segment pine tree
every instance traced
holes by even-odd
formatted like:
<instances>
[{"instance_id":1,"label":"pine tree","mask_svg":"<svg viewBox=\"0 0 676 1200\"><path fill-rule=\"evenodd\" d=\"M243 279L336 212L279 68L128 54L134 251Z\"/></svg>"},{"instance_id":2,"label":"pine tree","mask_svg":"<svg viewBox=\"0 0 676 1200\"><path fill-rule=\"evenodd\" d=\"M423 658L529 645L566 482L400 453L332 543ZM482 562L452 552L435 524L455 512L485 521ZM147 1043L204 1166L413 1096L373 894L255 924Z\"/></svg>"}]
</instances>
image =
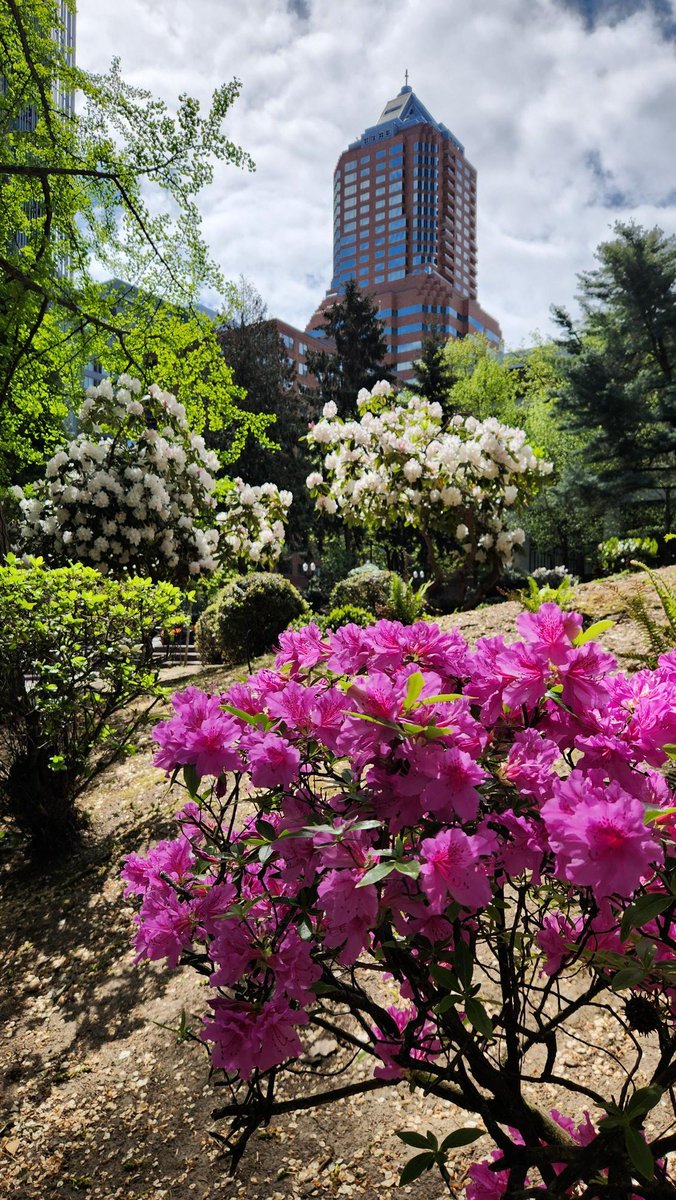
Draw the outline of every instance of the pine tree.
<instances>
[{"instance_id":1,"label":"pine tree","mask_svg":"<svg viewBox=\"0 0 676 1200\"><path fill-rule=\"evenodd\" d=\"M415 386L417 391L432 403L439 403L444 408L448 406L449 392L458 378L444 353L448 338L440 329L436 328L424 337L422 356L415 362L416 380Z\"/></svg>"},{"instance_id":2,"label":"pine tree","mask_svg":"<svg viewBox=\"0 0 676 1200\"><path fill-rule=\"evenodd\" d=\"M598 268L579 276L582 319L577 326L563 309L554 309L554 317L563 333L559 343L566 352L565 363L566 384L560 402L570 429L586 435L584 494L614 514L615 533L671 531L676 490L676 236L667 236L659 229L645 230L634 224L616 224L614 239L597 247Z\"/></svg>"},{"instance_id":3,"label":"pine tree","mask_svg":"<svg viewBox=\"0 0 676 1200\"><path fill-rule=\"evenodd\" d=\"M308 369L316 377L323 401L335 401L340 416L350 416L356 412L356 397L361 388L371 388L379 380L393 378L383 363L387 353L383 323L378 319L376 306L371 296L360 291L355 281L351 279L347 282L343 300L335 303L327 312L325 321L321 328L328 338L333 340L336 350L334 356L325 351L311 352L307 355Z\"/></svg>"}]
</instances>

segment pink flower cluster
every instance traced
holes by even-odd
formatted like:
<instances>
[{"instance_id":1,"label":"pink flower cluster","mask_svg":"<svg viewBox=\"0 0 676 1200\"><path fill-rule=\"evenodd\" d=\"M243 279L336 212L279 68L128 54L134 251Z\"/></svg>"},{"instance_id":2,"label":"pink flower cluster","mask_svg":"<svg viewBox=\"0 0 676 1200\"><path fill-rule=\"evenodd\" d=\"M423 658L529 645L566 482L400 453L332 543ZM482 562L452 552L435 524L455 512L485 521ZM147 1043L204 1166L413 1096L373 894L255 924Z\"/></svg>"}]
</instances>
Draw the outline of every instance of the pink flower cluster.
<instances>
[{"instance_id":1,"label":"pink flower cluster","mask_svg":"<svg viewBox=\"0 0 676 1200\"><path fill-rule=\"evenodd\" d=\"M655 672L616 675L614 658L582 633L582 617L549 604L518 619L519 642L483 638L471 652L460 633L422 622L409 626L387 620L365 629L350 624L324 636L316 625L282 635L275 665L213 697L191 687L173 697L174 716L156 727L157 765L170 773L182 768L192 796L179 815L180 836L126 862L127 888L141 897L136 943L139 957L165 958L171 968L196 956L214 992L202 1032L217 1067L246 1079L301 1055L301 1029L311 1022L320 982L329 993L334 973L382 960L381 946L397 944L415 957L418 994L431 967L454 968L459 939L473 947L484 911L509 881L531 881L539 895L551 894L530 952L549 976L565 969L570 960L637 962L636 941L652 938L657 963L671 957L675 929L655 921L620 935L623 913L646 893L668 894L664 876L674 851L671 789L660 770L676 737L676 656L667 655ZM417 1008L405 979L390 983L400 994L367 1046L377 1074L393 1079L441 1053L445 1037L431 1010ZM501 1173L475 1166L468 1198L498 1196Z\"/></svg>"}]
</instances>

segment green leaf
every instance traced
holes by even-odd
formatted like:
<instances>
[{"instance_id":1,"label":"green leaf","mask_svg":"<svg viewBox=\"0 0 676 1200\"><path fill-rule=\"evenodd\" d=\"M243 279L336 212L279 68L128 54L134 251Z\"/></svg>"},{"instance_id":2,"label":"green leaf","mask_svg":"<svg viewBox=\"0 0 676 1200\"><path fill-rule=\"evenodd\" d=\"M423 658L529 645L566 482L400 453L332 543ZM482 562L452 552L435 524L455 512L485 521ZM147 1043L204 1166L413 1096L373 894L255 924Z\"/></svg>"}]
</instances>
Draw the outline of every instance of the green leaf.
<instances>
[{"instance_id":1,"label":"green leaf","mask_svg":"<svg viewBox=\"0 0 676 1200\"><path fill-rule=\"evenodd\" d=\"M405 862L395 861L394 866L395 870L399 873L412 878L417 879L420 873L421 865L417 860L410 860Z\"/></svg>"},{"instance_id":2,"label":"green leaf","mask_svg":"<svg viewBox=\"0 0 676 1200\"><path fill-rule=\"evenodd\" d=\"M450 693L446 694L437 694L422 699L420 704L431 705L443 702L452 702L462 698L462 694L458 693Z\"/></svg>"},{"instance_id":3,"label":"green leaf","mask_svg":"<svg viewBox=\"0 0 676 1200\"><path fill-rule=\"evenodd\" d=\"M434 1013L438 1015L442 1015L452 1007L454 1007L463 1002L463 997L461 993L457 992L445 996L433 1009Z\"/></svg>"},{"instance_id":4,"label":"green leaf","mask_svg":"<svg viewBox=\"0 0 676 1200\"><path fill-rule=\"evenodd\" d=\"M473 1027L480 1033L486 1037L490 1038L494 1036L494 1032L492 1023L482 1003L474 998L468 998L464 1005L467 1018Z\"/></svg>"},{"instance_id":5,"label":"green leaf","mask_svg":"<svg viewBox=\"0 0 676 1200\"><path fill-rule=\"evenodd\" d=\"M648 893L641 896L628 907L623 915L620 930L621 939L626 941L631 929L643 926L668 909L674 902L670 895L652 893Z\"/></svg>"},{"instance_id":6,"label":"green leaf","mask_svg":"<svg viewBox=\"0 0 676 1200\"><path fill-rule=\"evenodd\" d=\"M638 1088L631 1098L625 1110L627 1117L632 1120L639 1116L643 1117L658 1104L663 1094L663 1089L656 1085Z\"/></svg>"},{"instance_id":7,"label":"green leaf","mask_svg":"<svg viewBox=\"0 0 676 1200\"><path fill-rule=\"evenodd\" d=\"M663 751L671 761L676 759L676 743L667 743L662 746Z\"/></svg>"},{"instance_id":8,"label":"green leaf","mask_svg":"<svg viewBox=\"0 0 676 1200\"><path fill-rule=\"evenodd\" d=\"M642 981L645 975L644 969L638 965L622 968L614 976L611 983L612 990L617 992L629 988L634 987Z\"/></svg>"},{"instance_id":9,"label":"green leaf","mask_svg":"<svg viewBox=\"0 0 676 1200\"><path fill-rule=\"evenodd\" d=\"M638 1173L648 1180L652 1179L654 1175L655 1163L653 1155L642 1134L631 1126L626 1126L624 1132L625 1142L630 1161Z\"/></svg>"},{"instance_id":10,"label":"green leaf","mask_svg":"<svg viewBox=\"0 0 676 1200\"><path fill-rule=\"evenodd\" d=\"M676 812L676 806L673 807L663 808L647 806L645 810L645 823L652 823L664 817L672 815Z\"/></svg>"},{"instance_id":11,"label":"green leaf","mask_svg":"<svg viewBox=\"0 0 676 1200\"><path fill-rule=\"evenodd\" d=\"M421 672L417 671L408 676L405 698L405 708L408 709L414 706L425 685L425 681Z\"/></svg>"},{"instance_id":12,"label":"green leaf","mask_svg":"<svg viewBox=\"0 0 676 1200\"><path fill-rule=\"evenodd\" d=\"M193 764L186 764L183 768L183 774L184 782L191 796L195 797L198 793L200 779Z\"/></svg>"},{"instance_id":13,"label":"green leaf","mask_svg":"<svg viewBox=\"0 0 676 1200\"><path fill-rule=\"evenodd\" d=\"M479 1128L464 1127L452 1132L442 1141L440 1151L445 1151L470 1144L482 1136L485 1131Z\"/></svg>"},{"instance_id":14,"label":"green leaf","mask_svg":"<svg viewBox=\"0 0 676 1200\"><path fill-rule=\"evenodd\" d=\"M233 705L224 702L220 707L223 711L235 716L239 719L252 726L256 727L260 727L260 721L261 715L267 721L265 714L251 714Z\"/></svg>"},{"instance_id":15,"label":"green leaf","mask_svg":"<svg viewBox=\"0 0 676 1200\"><path fill-rule=\"evenodd\" d=\"M395 863L389 862L379 863L368 871L365 874L356 886L361 888L378 882L390 874L395 868Z\"/></svg>"},{"instance_id":16,"label":"green leaf","mask_svg":"<svg viewBox=\"0 0 676 1200\"><path fill-rule=\"evenodd\" d=\"M441 986L456 991L460 991L459 982L455 972L445 967L438 964L431 964L430 969L430 973L435 982Z\"/></svg>"},{"instance_id":17,"label":"green leaf","mask_svg":"<svg viewBox=\"0 0 676 1200\"><path fill-rule=\"evenodd\" d=\"M430 1149L427 1136L414 1131L396 1131L396 1136L407 1145L413 1148L422 1149Z\"/></svg>"},{"instance_id":18,"label":"green leaf","mask_svg":"<svg viewBox=\"0 0 676 1200\"><path fill-rule=\"evenodd\" d=\"M615 622L609 619L605 619L592 624L585 632L581 631L573 641L573 645L577 647L595 639L606 631L614 626Z\"/></svg>"},{"instance_id":19,"label":"green leaf","mask_svg":"<svg viewBox=\"0 0 676 1200\"><path fill-rule=\"evenodd\" d=\"M473 957L471 949L466 943L459 939L454 947L453 956L454 967L460 982L464 989L468 989L472 981L473 967Z\"/></svg>"},{"instance_id":20,"label":"green leaf","mask_svg":"<svg viewBox=\"0 0 676 1200\"><path fill-rule=\"evenodd\" d=\"M405 1165L400 1175L399 1185L402 1186L412 1182L418 1178L426 1171L431 1169L435 1164L435 1155L431 1152L426 1152L412 1157Z\"/></svg>"}]
</instances>

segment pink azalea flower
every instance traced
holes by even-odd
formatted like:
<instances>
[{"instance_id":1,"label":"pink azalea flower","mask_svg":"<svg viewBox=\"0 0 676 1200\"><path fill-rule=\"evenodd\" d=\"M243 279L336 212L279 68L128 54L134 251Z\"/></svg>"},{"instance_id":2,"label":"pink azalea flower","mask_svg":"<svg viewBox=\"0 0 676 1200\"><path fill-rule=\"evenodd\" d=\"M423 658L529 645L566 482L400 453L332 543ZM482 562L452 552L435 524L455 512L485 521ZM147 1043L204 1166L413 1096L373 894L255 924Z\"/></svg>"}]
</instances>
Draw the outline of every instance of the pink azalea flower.
<instances>
[{"instance_id":1,"label":"pink azalea flower","mask_svg":"<svg viewBox=\"0 0 676 1200\"><path fill-rule=\"evenodd\" d=\"M468 657L470 679L464 694L481 706L481 718L486 725L493 725L503 713L503 687L504 681L497 667L497 660L508 648L504 638L499 636L491 638L482 638L477 641L475 649Z\"/></svg>"},{"instance_id":2,"label":"pink azalea flower","mask_svg":"<svg viewBox=\"0 0 676 1200\"><path fill-rule=\"evenodd\" d=\"M420 883L434 913L442 913L451 899L468 908L480 908L489 903L491 895L486 866L480 860L480 850L474 837L470 837L458 828L440 831L434 838L423 840L421 850L423 861L420 874Z\"/></svg>"},{"instance_id":3,"label":"pink azalea flower","mask_svg":"<svg viewBox=\"0 0 676 1200\"><path fill-rule=\"evenodd\" d=\"M551 976L557 974L566 958L573 954L582 922L582 918L577 918L573 925L562 912L547 914L543 919L541 929L537 932L535 940L545 956L545 961L542 969L545 975Z\"/></svg>"},{"instance_id":4,"label":"pink azalea flower","mask_svg":"<svg viewBox=\"0 0 676 1200\"><path fill-rule=\"evenodd\" d=\"M325 875L318 887L318 906L324 914L324 942L328 947L337 948L343 946L338 960L344 965L352 964L369 942L370 931L375 924L378 908L378 898L375 886L356 887L364 873L359 870L332 870Z\"/></svg>"},{"instance_id":5,"label":"pink azalea flower","mask_svg":"<svg viewBox=\"0 0 676 1200\"><path fill-rule=\"evenodd\" d=\"M291 679L283 689L270 696L267 703L267 711L271 717L283 720L290 729L298 733L305 734L313 728L313 713L316 702L316 695L312 688L307 685L302 685Z\"/></svg>"},{"instance_id":6,"label":"pink azalea flower","mask_svg":"<svg viewBox=\"0 0 676 1200\"><path fill-rule=\"evenodd\" d=\"M593 641L579 647L573 648L565 662L559 666L560 679L563 685L562 700L569 707L575 711L583 712L604 707L609 694L609 689L605 678L616 666L616 659Z\"/></svg>"},{"instance_id":7,"label":"pink azalea flower","mask_svg":"<svg viewBox=\"0 0 676 1200\"><path fill-rule=\"evenodd\" d=\"M297 775L300 763L300 752L282 737L270 732L251 735L246 742L246 750L252 784L256 787L267 788L281 787L288 788Z\"/></svg>"},{"instance_id":8,"label":"pink azalea flower","mask_svg":"<svg viewBox=\"0 0 676 1200\"><path fill-rule=\"evenodd\" d=\"M505 763L500 770L501 777L515 787L521 795L537 800L541 802L550 797L553 780L557 777L552 765L560 758L560 751L556 743L541 736L535 729L530 728L516 733Z\"/></svg>"},{"instance_id":9,"label":"pink azalea flower","mask_svg":"<svg viewBox=\"0 0 676 1200\"><path fill-rule=\"evenodd\" d=\"M434 776L422 789L422 798L429 812L441 819L449 819L454 813L463 821L475 820L478 811L480 795L477 789L488 777L488 773L473 760L470 755L459 749L454 748L437 755L432 764L436 770Z\"/></svg>"},{"instance_id":10,"label":"pink azalea flower","mask_svg":"<svg viewBox=\"0 0 676 1200\"><path fill-rule=\"evenodd\" d=\"M441 1047L434 1027L431 1022L425 1021L417 1029L412 1039L406 1039L405 1030L414 1024L418 1014L414 1006L408 1009L388 1005L386 1010L402 1036L396 1039L377 1028L372 1029L375 1039L373 1049L385 1066L374 1068L374 1077L382 1079L396 1079L404 1077L404 1070L396 1060L398 1055L403 1052L406 1056L419 1061L431 1061L440 1053Z\"/></svg>"},{"instance_id":11,"label":"pink azalea flower","mask_svg":"<svg viewBox=\"0 0 676 1200\"><path fill-rule=\"evenodd\" d=\"M468 1174L471 1181L466 1187L465 1200L500 1200L504 1195L507 1189L509 1178L509 1170L498 1171L492 1170L490 1160L484 1160L469 1167ZM499 1161L503 1155L498 1151L494 1151L491 1156L492 1161Z\"/></svg>"},{"instance_id":12,"label":"pink azalea flower","mask_svg":"<svg viewBox=\"0 0 676 1200\"><path fill-rule=\"evenodd\" d=\"M276 989L301 1005L305 1005L315 999L313 986L321 976L322 972L321 968L312 958L310 945L307 941L303 941L295 928L289 928L278 948L268 959L268 965L275 973Z\"/></svg>"},{"instance_id":13,"label":"pink azalea flower","mask_svg":"<svg viewBox=\"0 0 676 1200\"><path fill-rule=\"evenodd\" d=\"M124 894L144 894L152 884L159 882L161 874L167 875L182 884L190 875L195 860L192 846L185 836L176 839L159 841L144 858L134 853L128 854L120 876L128 882Z\"/></svg>"},{"instance_id":14,"label":"pink azalea flower","mask_svg":"<svg viewBox=\"0 0 676 1200\"><path fill-rule=\"evenodd\" d=\"M572 644L582 629L583 619L579 613L562 611L554 602L546 602L535 613L527 612L521 613L516 620L517 629L524 641L530 644L545 661L558 665L567 659Z\"/></svg>"},{"instance_id":15,"label":"pink azalea flower","mask_svg":"<svg viewBox=\"0 0 676 1200\"><path fill-rule=\"evenodd\" d=\"M495 667L501 677L502 685L502 699L509 707L518 709L524 706L530 709L537 706L554 680L550 662L539 653L538 648L525 643L515 643L498 654L495 661Z\"/></svg>"},{"instance_id":16,"label":"pink azalea flower","mask_svg":"<svg viewBox=\"0 0 676 1200\"><path fill-rule=\"evenodd\" d=\"M216 715L207 717L197 726L186 732L185 744L191 756L189 760L194 766L198 776L212 775L218 777L222 772L241 770L242 760L236 746L239 740L241 728L238 722L229 715L220 712Z\"/></svg>"},{"instance_id":17,"label":"pink azalea flower","mask_svg":"<svg viewBox=\"0 0 676 1200\"><path fill-rule=\"evenodd\" d=\"M591 887L598 901L616 893L627 898L631 897L643 878L651 873L652 868L662 863L663 855L661 847L645 824L643 806L614 780L607 784L601 779L595 780L599 772L591 772L589 777L576 770L568 779L555 785L555 796L542 807L542 814L547 830L551 848L556 857L555 868L558 877L576 885Z\"/></svg>"},{"instance_id":18,"label":"pink azalea flower","mask_svg":"<svg viewBox=\"0 0 676 1200\"><path fill-rule=\"evenodd\" d=\"M363 628L351 622L342 626L334 632L329 634L328 641L330 652L327 662L329 670L338 674L356 674L373 661L373 628Z\"/></svg>"},{"instance_id":19,"label":"pink azalea flower","mask_svg":"<svg viewBox=\"0 0 676 1200\"><path fill-rule=\"evenodd\" d=\"M328 657L328 647L318 626L313 622L299 630L288 630L281 633L278 640L280 648L275 660L276 667L280 668L287 664L291 665L292 674L296 676L313 667Z\"/></svg>"}]
</instances>

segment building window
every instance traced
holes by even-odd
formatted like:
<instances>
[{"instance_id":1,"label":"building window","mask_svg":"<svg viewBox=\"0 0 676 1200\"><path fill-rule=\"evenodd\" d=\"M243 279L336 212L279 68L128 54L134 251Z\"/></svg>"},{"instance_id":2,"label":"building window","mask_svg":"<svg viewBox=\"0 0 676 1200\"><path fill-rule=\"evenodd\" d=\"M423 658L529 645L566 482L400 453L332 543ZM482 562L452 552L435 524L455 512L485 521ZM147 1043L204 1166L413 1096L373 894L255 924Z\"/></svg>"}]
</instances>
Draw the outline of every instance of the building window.
<instances>
[{"instance_id":1,"label":"building window","mask_svg":"<svg viewBox=\"0 0 676 1200\"><path fill-rule=\"evenodd\" d=\"M293 350L294 346L294 342L293 337L283 333L280 335L282 341L284 345L287 349Z\"/></svg>"},{"instance_id":2,"label":"building window","mask_svg":"<svg viewBox=\"0 0 676 1200\"><path fill-rule=\"evenodd\" d=\"M397 270L388 272L388 281L392 281L406 277L405 276L405 270Z\"/></svg>"}]
</instances>

